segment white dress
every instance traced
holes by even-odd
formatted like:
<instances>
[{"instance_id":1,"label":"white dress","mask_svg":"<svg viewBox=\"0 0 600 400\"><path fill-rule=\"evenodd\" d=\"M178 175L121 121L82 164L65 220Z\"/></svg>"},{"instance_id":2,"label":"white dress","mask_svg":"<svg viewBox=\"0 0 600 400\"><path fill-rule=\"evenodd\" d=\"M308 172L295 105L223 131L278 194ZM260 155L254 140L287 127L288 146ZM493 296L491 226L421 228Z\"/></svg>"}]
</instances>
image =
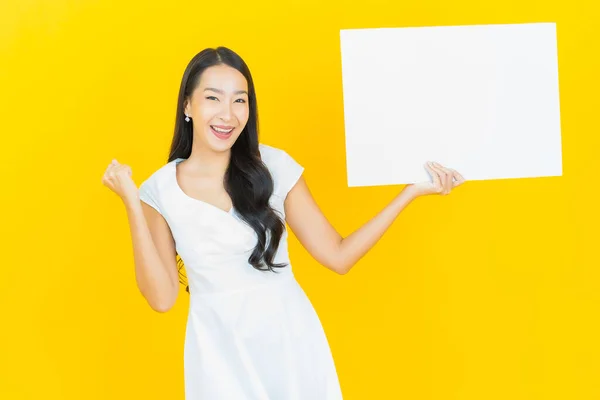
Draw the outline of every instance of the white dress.
<instances>
[{"instance_id":1,"label":"white dress","mask_svg":"<svg viewBox=\"0 0 600 400\"><path fill-rule=\"evenodd\" d=\"M185 400L334 400L343 399L335 366L326 336L316 312L302 288L295 279L288 256L287 231L282 236L275 263L287 262L287 267L265 272L257 270L247 262L256 242L255 232L237 216L235 210L226 212L213 205L190 197L182 191L176 180L176 164L184 160L180 158L165 164L140 185L139 191L141 200L153 207L166 219L176 242L176 249L185 264L190 292L190 302L184 347ZM260 144L261 158L274 178L274 192L270 200L272 207L284 216L284 201L287 194L302 174L303 168L282 149Z\"/></svg>"}]
</instances>

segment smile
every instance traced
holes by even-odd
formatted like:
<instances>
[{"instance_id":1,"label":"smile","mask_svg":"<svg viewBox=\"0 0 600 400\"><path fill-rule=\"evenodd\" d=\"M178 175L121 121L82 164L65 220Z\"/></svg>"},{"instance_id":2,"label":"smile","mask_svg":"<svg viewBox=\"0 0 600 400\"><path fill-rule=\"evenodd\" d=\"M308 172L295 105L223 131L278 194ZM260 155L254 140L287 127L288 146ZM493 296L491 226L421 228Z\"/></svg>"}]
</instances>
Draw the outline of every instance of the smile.
<instances>
[{"instance_id":1,"label":"smile","mask_svg":"<svg viewBox=\"0 0 600 400\"><path fill-rule=\"evenodd\" d=\"M211 128L217 132L219 133L226 134L227 134L232 132L234 128L225 129L221 128L211 125Z\"/></svg>"},{"instance_id":2,"label":"smile","mask_svg":"<svg viewBox=\"0 0 600 400\"><path fill-rule=\"evenodd\" d=\"M235 128L233 128L225 129L214 126L211 125L210 128L213 134L218 138L224 140L229 139L232 135L232 133Z\"/></svg>"}]
</instances>

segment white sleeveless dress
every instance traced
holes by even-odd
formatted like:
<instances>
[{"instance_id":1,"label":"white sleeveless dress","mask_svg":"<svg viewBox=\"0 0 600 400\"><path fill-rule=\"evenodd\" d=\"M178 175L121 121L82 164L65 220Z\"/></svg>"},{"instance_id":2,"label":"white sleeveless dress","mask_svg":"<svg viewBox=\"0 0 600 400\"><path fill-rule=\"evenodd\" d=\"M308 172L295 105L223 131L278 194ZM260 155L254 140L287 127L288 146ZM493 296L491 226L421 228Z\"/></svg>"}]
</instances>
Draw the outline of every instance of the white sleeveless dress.
<instances>
[{"instance_id":1,"label":"white sleeveless dress","mask_svg":"<svg viewBox=\"0 0 600 400\"><path fill-rule=\"evenodd\" d=\"M176 164L184 160L177 159L162 166L140 185L139 191L141 200L153 207L166 219L176 242L176 249L185 264L190 292L190 302L184 347L184 376L186 400L333 400L343 399L335 366L326 336L315 310L294 276L288 256L287 231L282 235L275 263L287 262L287 267L265 272L256 270L247 261L256 243L255 232L237 216L234 208L228 213L213 205L187 196L176 181ZM287 194L302 174L303 168L282 149L260 144L261 157L274 179L274 192L270 200L272 207L284 217L284 201Z\"/></svg>"}]
</instances>

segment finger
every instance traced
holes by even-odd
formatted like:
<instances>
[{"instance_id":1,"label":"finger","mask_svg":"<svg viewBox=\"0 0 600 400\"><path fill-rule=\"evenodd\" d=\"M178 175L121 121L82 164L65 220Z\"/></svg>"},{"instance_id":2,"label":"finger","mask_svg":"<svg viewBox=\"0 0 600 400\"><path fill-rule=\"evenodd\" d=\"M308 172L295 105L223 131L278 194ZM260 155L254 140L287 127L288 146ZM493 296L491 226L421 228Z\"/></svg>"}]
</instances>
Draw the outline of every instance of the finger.
<instances>
[{"instance_id":1,"label":"finger","mask_svg":"<svg viewBox=\"0 0 600 400\"><path fill-rule=\"evenodd\" d=\"M121 176L123 177L127 175L131 176L128 165L122 164L116 167L115 166L116 175Z\"/></svg>"},{"instance_id":2,"label":"finger","mask_svg":"<svg viewBox=\"0 0 600 400\"><path fill-rule=\"evenodd\" d=\"M105 175L106 179L110 182L111 185L119 185L121 181L120 177L123 173L124 169L125 171L126 166L119 165L119 166L115 165L111 165L109 169Z\"/></svg>"},{"instance_id":3,"label":"finger","mask_svg":"<svg viewBox=\"0 0 600 400\"><path fill-rule=\"evenodd\" d=\"M118 166L118 164L115 164L115 160L113 160L108 166L105 172L105 175L114 175L114 173Z\"/></svg>"},{"instance_id":4,"label":"finger","mask_svg":"<svg viewBox=\"0 0 600 400\"><path fill-rule=\"evenodd\" d=\"M456 187L464 183L465 182L465 178L459 173L457 171L453 170L453 173L454 177L456 180L454 183L454 187Z\"/></svg>"},{"instance_id":5,"label":"finger","mask_svg":"<svg viewBox=\"0 0 600 400\"><path fill-rule=\"evenodd\" d=\"M436 162L432 163L432 169L437 173L439 177L440 187L438 193L444 195L446 191L446 175L444 171L439 167L434 163Z\"/></svg>"},{"instance_id":6,"label":"finger","mask_svg":"<svg viewBox=\"0 0 600 400\"><path fill-rule=\"evenodd\" d=\"M454 186L453 187L453 182L454 174L452 169L447 168L443 166L436 162L436 166L443 171L445 175L444 186L444 194L449 194L451 190Z\"/></svg>"},{"instance_id":7,"label":"finger","mask_svg":"<svg viewBox=\"0 0 600 400\"><path fill-rule=\"evenodd\" d=\"M117 175L119 171L119 167L115 165L111 165L109 169L106 174L109 179L114 179Z\"/></svg>"},{"instance_id":8,"label":"finger","mask_svg":"<svg viewBox=\"0 0 600 400\"><path fill-rule=\"evenodd\" d=\"M453 189L453 174L451 169L441 166L442 170L444 171L446 175L446 179L445 184L446 194L450 194L452 187Z\"/></svg>"},{"instance_id":9,"label":"finger","mask_svg":"<svg viewBox=\"0 0 600 400\"><path fill-rule=\"evenodd\" d=\"M130 167L126 164L120 164L119 166L113 167L114 172L114 176L120 179L132 178L132 171Z\"/></svg>"},{"instance_id":10,"label":"finger","mask_svg":"<svg viewBox=\"0 0 600 400\"><path fill-rule=\"evenodd\" d=\"M431 176L433 181L433 185L437 192L441 191L442 187L443 187L439 173L435 168L431 162L425 163L425 167L428 172Z\"/></svg>"},{"instance_id":11,"label":"finger","mask_svg":"<svg viewBox=\"0 0 600 400\"><path fill-rule=\"evenodd\" d=\"M433 162L432 163L432 169L433 169L438 173L440 180L441 187L440 194L446 194L447 190L447 174L444 170L439 163Z\"/></svg>"},{"instance_id":12,"label":"finger","mask_svg":"<svg viewBox=\"0 0 600 400\"><path fill-rule=\"evenodd\" d=\"M102 181L101 179L102 184L108 187L112 187L111 178L110 179L109 171L107 170L102 177Z\"/></svg>"},{"instance_id":13,"label":"finger","mask_svg":"<svg viewBox=\"0 0 600 400\"><path fill-rule=\"evenodd\" d=\"M114 190L114 186L112 182L109 179L103 178L102 182L104 186L105 186L111 189L112 190Z\"/></svg>"}]
</instances>

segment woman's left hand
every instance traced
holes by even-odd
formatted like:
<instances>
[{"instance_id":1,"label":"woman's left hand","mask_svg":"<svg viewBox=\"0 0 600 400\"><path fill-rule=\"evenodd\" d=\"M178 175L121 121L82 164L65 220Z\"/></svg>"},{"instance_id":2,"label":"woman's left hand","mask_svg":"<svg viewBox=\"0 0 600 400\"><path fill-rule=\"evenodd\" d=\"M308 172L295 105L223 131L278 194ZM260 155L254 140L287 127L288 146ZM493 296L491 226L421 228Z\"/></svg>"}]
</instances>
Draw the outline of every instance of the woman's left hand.
<instances>
[{"instance_id":1,"label":"woman's left hand","mask_svg":"<svg viewBox=\"0 0 600 400\"><path fill-rule=\"evenodd\" d=\"M435 194L446 195L450 193L452 189L462 184L465 180L463 176L455 170L447 168L435 162L429 162L424 166L432 178L432 182L423 182L407 185L405 190L407 190L416 197Z\"/></svg>"}]
</instances>

